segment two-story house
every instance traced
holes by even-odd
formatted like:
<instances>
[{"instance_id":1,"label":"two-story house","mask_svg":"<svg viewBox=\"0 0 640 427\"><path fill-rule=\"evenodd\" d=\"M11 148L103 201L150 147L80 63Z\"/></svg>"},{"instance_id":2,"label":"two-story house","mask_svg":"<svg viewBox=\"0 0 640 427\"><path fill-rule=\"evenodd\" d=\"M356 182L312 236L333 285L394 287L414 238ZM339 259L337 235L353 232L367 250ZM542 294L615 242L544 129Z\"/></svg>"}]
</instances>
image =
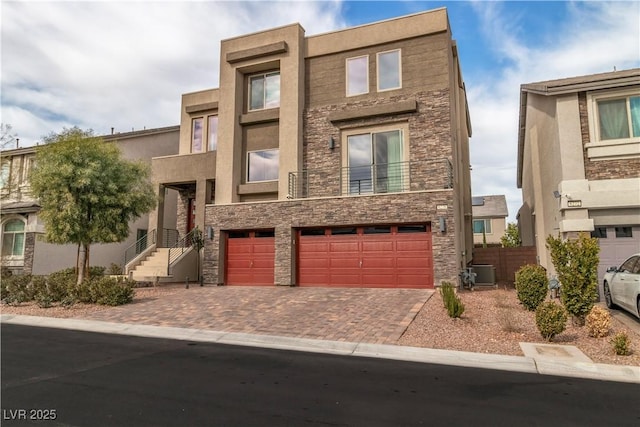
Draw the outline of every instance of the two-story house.
<instances>
[{"instance_id":1,"label":"two-story house","mask_svg":"<svg viewBox=\"0 0 640 427\"><path fill-rule=\"evenodd\" d=\"M523 203L518 216L523 245L536 245L540 264L553 272L553 268L545 241L548 235L570 237L580 232L590 233L599 239L600 251L599 283L607 267L620 264L627 256L640 251L640 69L627 70L525 84L521 86L517 185L522 189Z\"/></svg>"},{"instance_id":2,"label":"two-story house","mask_svg":"<svg viewBox=\"0 0 640 427\"><path fill-rule=\"evenodd\" d=\"M482 246L483 245L497 246L501 245L501 240L506 230L506 219L508 216L508 210L505 195L486 195L484 196L476 196L472 197L473 233L474 245Z\"/></svg>"},{"instance_id":3,"label":"two-story house","mask_svg":"<svg viewBox=\"0 0 640 427\"><path fill-rule=\"evenodd\" d=\"M18 273L42 275L76 265L77 246L73 245L56 245L47 243L38 236L43 234L45 225L38 215L40 205L30 192L29 175L34 166L37 146L2 151L0 161L1 170L0 181L0 220L2 247L2 266ZM161 128L110 134L102 137L106 143L117 144L124 158L151 162L151 157L178 153L179 126ZM92 247L91 265L108 267L112 264L124 266L123 254L127 253L131 259L138 250L135 243L138 239L146 240L147 228L149 219L147 214L130 223L130 237L121 243L97 244ZM167 191L165 226L171 230L164 231L166 236L175 236L177 193ZM154 236L148 236L150 242Z\"/></svg>"},{"instance_id":4,"label":"two-story house","mask_svg":"<svg viewBox=\"0 0 640 427\"><path fill-rule=\"evenodd\" d=\"M197 226L206 237L201 262L204 283L232 285L266 285L394 287L432 287L444 280L456 281L459 271L470 261L472 248L471 201L468 143L471 128L456 44L452 37L445 8L309 37L298 23L221 41L219 88L186 94L182 98L179 155L152 159L154 179L161 197L167 187L179 191L178 229L183 236ZM150 216L150 229L164 229L162 200L157 213ZM173 280L184 280L178 275L169 273ZM136 261L129 269L135 277Z\"/></svg>"}]
</instances>

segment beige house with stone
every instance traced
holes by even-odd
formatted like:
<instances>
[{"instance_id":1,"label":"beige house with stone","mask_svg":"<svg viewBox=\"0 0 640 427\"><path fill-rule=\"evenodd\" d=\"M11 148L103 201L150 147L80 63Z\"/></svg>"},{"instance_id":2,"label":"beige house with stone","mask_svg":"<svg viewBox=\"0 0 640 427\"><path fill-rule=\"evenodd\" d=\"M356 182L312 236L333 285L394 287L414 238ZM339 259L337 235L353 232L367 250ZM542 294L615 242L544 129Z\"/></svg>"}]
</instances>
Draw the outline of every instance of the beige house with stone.
<instances>
[{"instance_id":1,"label":"beige house with stone","mask_svg":"<svg viewBox=\"0 0 640 427\"><path fill-rule=\"evenodd\" d=\"M472 196L472 203L473 225L473 233L474 245L479 246L485 245L496 246L501 245L501 239L506 231L508 212L506 197L503 195L486 195L484 196Z\"/></svg>"},{"instance_id":2,"label":"beige house with stone","mask_svg":"<svg viewBox=\"0 0 640 427\"><path fill-rule=\"evenodd\" d=\"M468 140L471 134L465 87L446 9L439 9L309 37L299 23L221 41L219 87L182 95L179 154L152 159L153 177L161 200L168 188L179 193L177 224L183 250L152 246L127 268L134 278L155 277L167 280L183 280L194 261L200 265L203 283L218 285L246 285L404 287L430 288L444 280L456 281L459 271L470 261L472 248L471 201ZM166 222L162 199L156 212L150 216L149 228L161 235ZM205 236L199 263L189 244L195 227Z\"/></svg>"},{"instance_id":3,"label":"beige house with stone","mask_svg":"<svg viewBox=\"0 0 640 427\"><path fill-rule=\"evenodd\" d=\"M580 232L587 232L599 238L600 252L599 283L607 267L620 264L629 255L640 251L640 69L627 70L525 84L521 85L517 186L522 189L523 204L518 215L523 246L536 245L540 264L553 272L553 268L545 242L548 235L571 237Z\"/></svg>"},{"instance_id":4,"label":"beige house with stone","mask_svg":"<svg viewBox=\"0 0 640 427\"><path fill-rule=\"evenodd\" d=\"M1 265L18 274L44 275L76 265L77 245L57 245L46 243L41 237L44 232L45 226L38 214L41 205L30 193L29 176L34 165L37 147L36 146L1 151L0 156L0 220L2 248ZM151 157L178 153L179 126L168 127L102 135L105 143L117 144L124 158L151 163ZM151 236L147 237L148 215L144 215L129 224L130 235L123 243L98 244L92 245L91 265L109 268L113 263L123 268L125 254L132 258L138 250L135 243L139 238L151 240ZM165 226L171 230L175 230L177 193L167 193L165 207ZM165 235L175 235L173 231Z\"/></svg>"}]
</instances>

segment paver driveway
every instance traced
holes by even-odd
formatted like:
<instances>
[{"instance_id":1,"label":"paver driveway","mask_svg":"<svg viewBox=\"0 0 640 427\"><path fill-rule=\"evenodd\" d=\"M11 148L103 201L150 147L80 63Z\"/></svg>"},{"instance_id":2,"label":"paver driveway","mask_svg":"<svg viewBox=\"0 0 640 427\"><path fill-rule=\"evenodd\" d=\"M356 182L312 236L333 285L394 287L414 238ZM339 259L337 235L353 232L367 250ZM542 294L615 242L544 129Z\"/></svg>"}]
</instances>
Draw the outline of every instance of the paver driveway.
<instances>
[{"instance_id":1,"label":"paver driveway","mask_svg":"<svg viewBox=\"0 0 640 427\"><path fill-rule=\"evenodd\" d=\"M151 297L139 299L135 303L88 314L86 318L116 322L194 328L230 332L239 332L342 341L378 343L395 343L427 300L433 295L434 290L395 289L305 288L291 287L235 287L195 286L185 290L183 285L165 285L150 293Z\"/></svg>"}]
</instances>

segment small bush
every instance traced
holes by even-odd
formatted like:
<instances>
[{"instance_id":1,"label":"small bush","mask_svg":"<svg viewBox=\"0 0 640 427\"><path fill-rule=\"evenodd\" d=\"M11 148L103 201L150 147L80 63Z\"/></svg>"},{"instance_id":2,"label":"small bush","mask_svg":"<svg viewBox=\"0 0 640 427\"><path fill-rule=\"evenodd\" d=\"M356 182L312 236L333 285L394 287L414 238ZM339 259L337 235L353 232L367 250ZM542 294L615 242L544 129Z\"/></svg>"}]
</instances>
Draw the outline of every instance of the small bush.
<instances>
[{"instance_id":1,"label":"small bush","mask_svg":"<svg viewBox=\"0 0 640 427\"><path fill-rule=\"evenodd\" d=\"M588 332L591 337L599 338L607 336L609 334L611 327L611 316L608 310L599 306L593 306L593 307L585 319Z\"/></svg>"},{"instance_id":2,"label":"small bush","mask_svg":"<svg viewBox=\"0 0 640 427\"><path fill-rule=\"evenodd\" d=\"M625 331L621 331L614 335L610 342L611 342L614 351L616 355L621 355L625 356L631 354L630 345L630 340L628 335Z\"/></svg>"},{"instance_id":3,"label":"small bush","mask_svg":"<svg viewBox=\"0 0 640 427\"><path fill-rule=\"evenodd\" d=\"M547 295L548 291L548 281L545 269L539 265L524 265L515 273L515 285L519 301L530 311L534 311L543 302Z\"/></svg>"},{"instance_id":4,"label":"small bush","mask_svg":"<svg viewBox=\"0 0 640 427\"><path fill-rule=\"evenodd\" d=\"M5 289L5 296L3 299L7 304L14 305L18 305L24 302L33 300L34 295L32 285L31 287L32 275L13 275L2 280L3 286Z\"/></svg>"},{"instance_id":5,"label":"small bush","mask_svg":"<svg viewBox=\"0 0 640 427\"><path fill-rule=\"evenodd\" d=\"M518 332L522 329L518 322L516 317L514 315L513 309L509 308L505 308L498 313L497 317L502 330L505 332Z\"/></svg>"},{"instance_id":6,"label":"small bush","mask_svg":"<svg viewBox=\"0 0 640 427\"><path fill-rule=\"evenodd\" d=\"M47 292L42 292L44 293L39 293L35 295L35 300L37 304L40 308L48 308L52 306L53 299L49 293Z\"/></svg>"},{"instance_id":7,"label":"small bush","mask_svg":"<svg viewBox=\"0 0 640 427\"><path fill-rule=\"evenodd\" d=\"M120 281L116 279L103 276L91 279L85 284L88 289L88 298L87 297L87 290L82 290L82 299L90 299L88 302L104 305L115 306L130 303L133 299L134 291L133 286L133 282L129 280Z\"/></svg>"},{"instance_id":8,"label":"small bush","mask_svg":"<svg viewBox=\"0 0 640 427\"><path fill-rule=\"evenodd\" d=\"M460 318L464 311L464 305L456 293L454 287L451 283L447 282L443 282L441 289L444 304L449 316L453 318Z\"/></svg>"},{"instance_id":9,"label":"small bush","mask_svg":"<svg viewBox=\"0 0 640 427\"><path fill-rule=\"evenodd\" d=\"M109 269L109 274L112 275L121 275L123 272L122 267L119 265L115 263L111 263Z\"/></svg>"},{"instance_id":10,"label":"small bush","mask_svg":"<svg viewBox=\"0 0 640 427\"><path fill-rule=\"evenodd\" d=\"M106 270L106 267L100 266L91 266L89 269L89 276L92 277L103 277Z\"/></svg>"},{"instance_id":11,"label":"small bush","mask_svg":"<svg viewBox=\"0 0 640 427\"><path fill-rule=\"evenodd\" d=\"M548 301L538 306L535 315L537 327L543 338L549 341L558 334L559 334L565 330L567 318L567 314L564 308L560 305L552 301Z\"/></svg>"}]
</instances>

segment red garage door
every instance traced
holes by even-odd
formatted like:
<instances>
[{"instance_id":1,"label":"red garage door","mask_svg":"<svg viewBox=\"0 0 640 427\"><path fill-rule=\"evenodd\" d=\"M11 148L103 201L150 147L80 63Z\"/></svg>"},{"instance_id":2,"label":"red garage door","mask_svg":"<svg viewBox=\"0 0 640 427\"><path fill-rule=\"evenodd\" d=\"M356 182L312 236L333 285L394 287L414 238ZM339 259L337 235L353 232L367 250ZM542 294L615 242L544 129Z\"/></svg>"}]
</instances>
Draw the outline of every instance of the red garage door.
<instances>
[{"instance_id":1,"label":"red garage door","mask_svg":"<svg viewBox=\"0 0 640 427\"><path fill-rule=\"evenodd\" d=\"M304 229L299 231L298 248L298 282L300 286L372 287L421 288L433 288L433 261L430 229L428 225L350 227L319 229Z\"/></svg>"},{"instance_id":2,"label":"red garage door","mask_svg":"<svg viewBox=\"0 0 640 427\"><path fill-rule=\"evenodd\" d=\"M232 231L227 233L226 280L226 285L274 285L274 272L275 240L273 231Z\"/></svg>"}]
</instances>

